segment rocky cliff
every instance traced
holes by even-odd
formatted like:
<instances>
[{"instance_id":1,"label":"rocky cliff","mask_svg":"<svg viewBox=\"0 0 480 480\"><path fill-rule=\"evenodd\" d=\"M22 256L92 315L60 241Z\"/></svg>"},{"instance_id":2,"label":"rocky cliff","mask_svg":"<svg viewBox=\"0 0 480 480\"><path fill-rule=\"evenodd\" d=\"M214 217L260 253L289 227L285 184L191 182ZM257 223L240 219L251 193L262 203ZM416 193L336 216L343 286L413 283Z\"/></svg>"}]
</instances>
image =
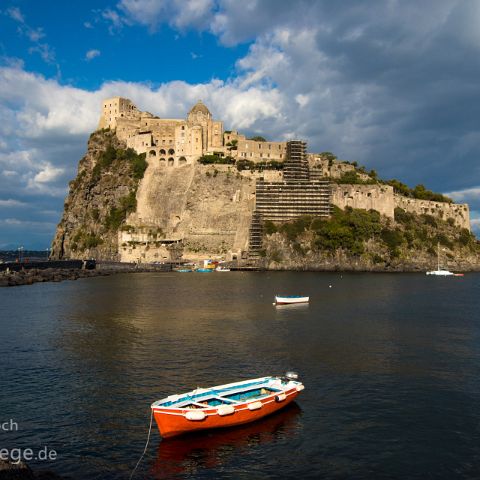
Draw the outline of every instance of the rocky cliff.
<instances>
[{"instance_id":1,"label":"rocky cliff","mask_svg":"<svg viewBox=\"0 0 480 480\"><path fill-rule=\"evenodd\" d=\"M77 177L69 185L70 189L65 203L63 216L58 226L52 245L51 257L55 259L76 258L118 259L118 230L129 212L136 209L136 194L139 182L146 167L144 157L127 148L110 130L98 130L90 136L86 155L79 161Z\"/></svg>"},{"instance_id":2,"label":"rocky cliff","mask_svg":"<svg viewBox=\"0 0 480 480\"><path fill-rule=\"evenodd\" d=\"M325 220L304 217L295 221L278 225L268 223L264 226L268 233L264 240L264 248L260 262L268 269L279 270L366 271L429 271L437 268L438 251L440 254L440 267L455 271L480 271L480 245L473 235L466 229L459 229L452 220L444 221L429 215L411 213L396 207L394 221L374 211L359 210L348 207L343 211L336 208L331 219Z\"/></svg>"},{"instance_id":3,"label":"rocky cliff","mask_svg":"<svg viewBox=\"0 0 480 480\"><path fill-rule=\"evenodd\" d=\"M144 154L138 155L117 138L111 130L99 130L90 136L86 155L80 160L76 178L71 183L62 219L58 226L52 246L52 258L93 258L105 260L140 261L148 262L170 260L182 254L198 256L224 255L228 252L246 250L248 243L248 231L254 206L255 176L248 172L240 174L234 166L218 165L185 164L174 168L167 167L154 157L146 160Z\"/></svg>"}]
</instances>

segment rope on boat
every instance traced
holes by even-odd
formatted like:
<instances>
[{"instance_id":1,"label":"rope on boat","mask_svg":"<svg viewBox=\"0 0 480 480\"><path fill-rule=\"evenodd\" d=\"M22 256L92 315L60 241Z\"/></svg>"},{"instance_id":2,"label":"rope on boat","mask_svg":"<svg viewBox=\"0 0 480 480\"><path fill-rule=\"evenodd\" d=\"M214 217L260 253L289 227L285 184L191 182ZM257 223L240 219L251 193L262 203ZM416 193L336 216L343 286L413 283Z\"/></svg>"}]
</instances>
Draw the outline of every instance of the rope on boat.
<instances>
[{"instance_id":1,"label":"rope on boat","mask_svg":"<svg viewBox=\"0 0 480 480\"><path fill-rule=\"evenodd\" d=\"M134 469L131 474L129 478L129 480L131 480L133 477L137 469L147 450L150 438L153 420L153 409L151 409L151 413L150 424L147 439L147 441L145 445L144 450Z\"/></svg>"}]
</instances>

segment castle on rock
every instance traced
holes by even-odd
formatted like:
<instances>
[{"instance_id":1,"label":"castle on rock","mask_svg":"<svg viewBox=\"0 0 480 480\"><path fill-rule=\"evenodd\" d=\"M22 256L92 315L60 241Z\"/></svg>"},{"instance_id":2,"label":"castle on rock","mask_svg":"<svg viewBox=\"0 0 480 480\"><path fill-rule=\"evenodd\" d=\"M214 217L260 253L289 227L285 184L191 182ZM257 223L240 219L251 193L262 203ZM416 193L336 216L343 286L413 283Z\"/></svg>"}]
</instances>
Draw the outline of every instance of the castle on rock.
<instances>
[{"instance_id":1,"label":"castle on rock","mask_svg":"<svg viewBox=\"0 0 480 480\"><path fill-rule=\"evenodd\" d=\"M186 119L164 119L147 112L142 112L128 99L120 97L114 97L103 101L99 128L109 128L116 131L117 137L138 153L146 153L148 160L157 160L160 166L173 167L194 163L202 155L215 154L221 157L230 156L236 159L243 159L253 161L284 161L286 154L286 142L271 142L250 140L236 131L225 131L223 122L214 120L211 113L205 104L199 101L189 111Z\"/></svg>"}]
</instances>

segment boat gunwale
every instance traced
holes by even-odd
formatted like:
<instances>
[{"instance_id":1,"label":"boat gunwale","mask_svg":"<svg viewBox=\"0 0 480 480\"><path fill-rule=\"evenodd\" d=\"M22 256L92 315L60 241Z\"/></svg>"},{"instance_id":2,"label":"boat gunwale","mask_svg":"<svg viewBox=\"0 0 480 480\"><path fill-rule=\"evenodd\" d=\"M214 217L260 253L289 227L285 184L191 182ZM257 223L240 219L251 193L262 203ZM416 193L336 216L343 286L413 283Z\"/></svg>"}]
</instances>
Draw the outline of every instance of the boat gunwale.
<instances>
[{"instance_id":1,"label":"boat gunwale","mask_svg":"<svg viewBox=\"0 0 480 480\"><path fill-rule=\"evenodd\" d=\"M219 406L210 406L197 409L193 409L182 407L178 408L168 407L160 407L162 406L154 407L152 403L153 413L169 415L175 415L184 416L186 413L194 411L201 411L207 416L219 415L218 410ZM240 402L233 405L235 412L246 410L248 410L248 405L257 401L262 403L262 406L270 403L275 402L275 398L279 393L283 393L287 397L298 392L297 385L304 385L299 382L295 382L298 384L287 390L283 390L280 392L275 392L270 395L265 396L261 398L254 398L248 401Z\"/></svg>"},{"instance_id":2,"label":"boat gunwale","mask_svg":"<svg viewBox=\"0 0 480 480\"><path fill-rule=\"evenodd\" d=\"M207 405L203 407L192 409L185 406L171 406L172 402L178 403L187 402L190 404L200 403L202 397L215 398L228 401L228 405L239 407L253 402L251 401L259 401L274 397L281 393L286 393L291 390L296 391L298 385L302 385L302 383L291 380L281 387L272 387L269 383L276 380L281 380L280 377L261 377L261 378L217 386L206 389L198 389L184 394L180 394L175 400L169 400L173 395L157 401L151 404L151 408L156 412L166 413L173 412L186 412L194 410L203 411L212 410L216 411L220 405L216 406ZM233 400L226 398L219 394L222 390L229 394L239 393L246 390L246 387L253 387L255 386L259 388L263 387L270 388L278 388L278 390L259 398L254 396L252 399L241 401ZM194 394L199 390L198 397ZM189 393L193 395L189 397Z\"/></svg>"}]
</instances>

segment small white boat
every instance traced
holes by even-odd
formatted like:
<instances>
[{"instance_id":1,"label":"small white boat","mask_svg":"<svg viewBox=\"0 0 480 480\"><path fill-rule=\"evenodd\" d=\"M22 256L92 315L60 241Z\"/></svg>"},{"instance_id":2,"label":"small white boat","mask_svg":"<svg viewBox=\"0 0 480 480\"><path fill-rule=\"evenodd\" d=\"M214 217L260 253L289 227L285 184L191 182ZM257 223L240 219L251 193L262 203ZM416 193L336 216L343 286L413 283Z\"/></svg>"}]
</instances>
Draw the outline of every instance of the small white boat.
<instances>
[{"instance_id":1,"label":"small white boat","mask_svg":"<svg viewBox=\"0 0 480 480\"><path fill-rule=\"evenodd\" d=\"M438 242L437 247L437 270L429 271L426 272L426 275L445 276L455 276L455 274L454 273L447 270L441 268L440 265L440 245Z\"/></svg>"},{"instance_id":2,"label":"small white boat","mask_svg":"<svg viewBox=\"0 0 480 480\"><path fill-rule=\"evenodd\" d=\"M454 273L447 270L437 269L439 270L430 271L426 272L427 275L446 276L456 276Z\"/></svg>"},{"instance_id":3,"label":"small white boat","mask_svg":"<svg viewBox=\"0 0 480 480\"><path fill-rule=\"evenodd\" d=\"M220 266L215 269L216 272L230 272L230 269L228 268L222 267Z\"/></svg>"},{"instance_id":4,"label":"small white boat","mask_svg":"<svg viewBox=\"0 0 480 480\"><path fill-rule=\"evenodd\" d=\"M276 295L275 298L275 304L278 305L296 304L301 303L308 303L309 301L309 297L305 296L300 296L296 295L292 296L282 296Z\"/></svg>"}]
</instances>

